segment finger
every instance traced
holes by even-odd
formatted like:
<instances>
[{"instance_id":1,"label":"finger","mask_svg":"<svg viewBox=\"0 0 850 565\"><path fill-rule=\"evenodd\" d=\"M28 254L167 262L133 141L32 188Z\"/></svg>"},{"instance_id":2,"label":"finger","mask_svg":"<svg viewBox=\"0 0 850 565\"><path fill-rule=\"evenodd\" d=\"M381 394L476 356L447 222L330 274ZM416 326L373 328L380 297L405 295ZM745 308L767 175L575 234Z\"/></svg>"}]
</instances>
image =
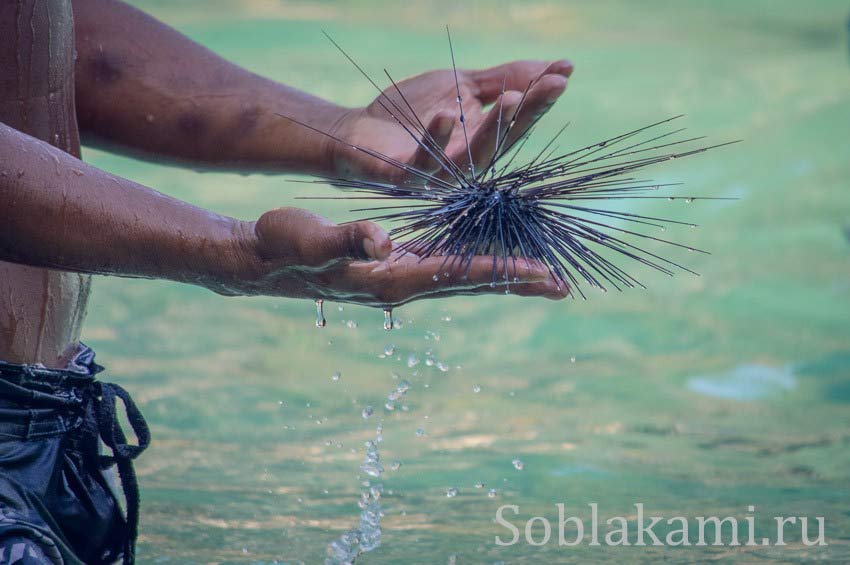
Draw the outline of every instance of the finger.
<instances>
[{"instance_id":1,"label":"finger","mask_svg":"<svg viewBox=\"0 0 850 565\"><path fill-rule=\"evenodd\" d=\"M403 259L392 260L378 264L349 264L346 274L363 293L377 297L386 304L400 304L426 294L441 291L460 290L488 286L495 280L493 287L506 278L513 283L545 283L550 285L549 292L557 292L556 283L550 279L549 273L545 266L537 262L523 259L508 260L507 264L500 258L489 256L477 256L466 262L462 262L456 257L433 257L421 259L410 256Z\"/></svg>"},{"instance_id":2,"label":"finger","mask_svg":"<svg viewBox=\"0 0 850 565\"><path fill-rule=\"evenodd\" d=\"M547 74L529 88L523 100L515 117L515 123L511 126L507 141L503 147L507 148L526 132L529 127L546 112L547 112L564 91L567 85L567 79L559 75Z\"/></svg>"},{"instance_id":3,"label":"finger","mask_svg":"<svg viewBox=\"0 0 850 565\"><path fill-rule=\"evenodd\" d=\"M502 93L502 89L523 91L529 83L545 75L550 74L568 78L573 72L573 64L567 60L559 60L554 62L540 61L515 61L487 69L470 71L466 71L477 87L477 97L485 104L492 102Z\"/></svg>"},{"instance_id":4,"label":"finger","mask_svg":"<svg viewBox=\"0 0 850 565\"><path fill-rule=\"evenodd\" d=\"M328 230L324 237L319 240L317 247L317 254L323 256L329 261L336 259L345 258L364 260L383 260L389 257L392 249L392 245L388 234L377 224L367 221L360 221L333 226Z\"/></svg>"},{"instance_id":5,"label":"finger","mask_svg":"<svg viewBox=\"0 0 850 565\"><path fill-rule=\"evenodd\" d=\"M447 298L457 296L466 296L486 294L504 295L509 294L525 297L539 297L555 301L565 299L569 294L569 287L555 284L546 281L535 283L519 283L507 285L503 283L492 286L490 284L469 288L436 291L410 298L407 302L417 300Z\"/></svg>"},{"instance_id":6,"label":"finger","mask_svg":"<svg viewBox=\"0 0 850 565\"><path fill-rule=\"evenodd\" d=\"M282 208L265 213L257 222L255 229L258 236L260 253L266 260L282 260L288 263L312 267L318 267L342 259L384 260L388 257L392 249L390 238L384 230L372 222L363 221L337 225L322 217L305 210L296 208Z\"/></svg>"},{"instance_id":7,"label":"finger","mask_svg":"<svg viewBox=\"0 0 850 565\"><path fill-rule=\"evenodd\" d=\"M441 164L434 158L434 155L438 155L444 150L450 139L456 119L454 112L441 111L434 116L427 127L428 136L423 138L417 150L412 157L411 164L416 169L430 173L441 168Z\"/></svg>"},{"instance_id":8,"label":"finger","mask_svg":"<svg viewBox=\"0 0 850 565\"><path fill-rule=\"evenodd\" d=\"M490 163L498 146L502 144L504 136L522 98L522 94L517 91L508 91L498 99L487 113L483 121L470 140L470 148L476 168L479 172ZM454 156L457 161L463 156Z\"/></svg>"}]
</instances>

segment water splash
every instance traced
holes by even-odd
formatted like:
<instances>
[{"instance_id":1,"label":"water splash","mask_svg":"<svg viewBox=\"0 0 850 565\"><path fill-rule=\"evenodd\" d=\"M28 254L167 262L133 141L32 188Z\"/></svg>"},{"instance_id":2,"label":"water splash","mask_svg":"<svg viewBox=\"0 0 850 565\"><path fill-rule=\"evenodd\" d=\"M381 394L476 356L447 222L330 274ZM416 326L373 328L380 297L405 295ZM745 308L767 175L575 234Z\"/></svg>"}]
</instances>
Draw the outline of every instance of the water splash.
<instances>
[{"instance_id":1,"label":"water splash","mask_svg":"<svg viewBox=\"0 0 850 565\"><path fill-rule=\"evenodd\" d=\"M358 526L344 533L339 537L327 545L325 565L350 565L362 554L376 549L381 543L381 520L384 515L380 500L384 487L380 482L373 485L366 481L358 504L361 510ZM366 441L364 458L360 466L360 471L371 477L379 479L384 472L378 445L383 441L383 424L379 424L376 429L375 439ZM393 391L388 394L386 407L390 410L394 410L396 401L405 396L412 386L408 380L401 380ZM361 413L363 418L371 417L373 410L371 406L366 406ZM389 468L395 472L401 465L401 461L393 461Z\"/></svg>"},{"instance_id":2,"label":"water splash","mask_svg":"<svg viewBox=\"0 0 850 565\"><path fill-rule=\"evenodd\" d=\"M326 554L325 565L352 565L360 554L374 550L381 545L381 520L384 515L380 501L383 490L383 485L379 483L369 486L361 492L361 497L358 505L361 510L358 527L346 532L326 546ZM376 441L369 440L365 443L366 451L360 470L372 477L380 477L384 470L380 462L380 456Z\"/></svg>"},{"instance_id":3,"label":"water splash","mask_svg":"<svg viewBox=\"0 0 850 565\"><path fill-rule=\"evenodd\" d=\"M316 310L316 319L315 323L317 328L324 328L326 325L326 320L324 316L323 310L323 306L324 300L320 299L315 300Z\"/></svg>"}]
</instances>

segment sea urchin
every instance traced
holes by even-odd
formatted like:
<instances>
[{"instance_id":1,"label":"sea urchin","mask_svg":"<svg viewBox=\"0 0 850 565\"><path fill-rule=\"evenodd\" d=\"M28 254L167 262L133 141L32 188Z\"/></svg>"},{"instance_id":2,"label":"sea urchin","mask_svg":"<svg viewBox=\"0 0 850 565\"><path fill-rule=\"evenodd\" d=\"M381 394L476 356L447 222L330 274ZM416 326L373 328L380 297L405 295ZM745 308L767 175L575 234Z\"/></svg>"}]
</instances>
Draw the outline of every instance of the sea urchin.
<instances>
[{"instance_id":1,"label":"sea urchin","mask_svg":"<svg viewBox=\"0 0 850 565\"><path fill-rule=\"evenodd\" d=\"M499 126L492 156L484 169L476 170L469 147L459 85L457 102L469 159L464 168L451 159L430 134L388 71L384 71L398 97L388 95L328 34L324 34L381 94L377 102L439 165L443 174L434 175L375 151L357 146L286 116L281 116L404 171L410 180L388 183L341 178L322 179L338 187L367 195L338 197L343 199L390 200L395 204L351 210L375 213L363 219L401 223L389 232L404 253L411 252L422 258L444 256L444 265L469 267L474 256L493 255L493 285L502 284L509 290L508 263L531 259L545 264L554 278L584 298L581 281L605 291L608 284L617 289L644 285L604 255L606 249L672 276L676 268L696 274L693 270L623 239L630 236L703 253L707 252L626 228L631 225L666 229L665 224L695 225L685 222L599 207L602 201L633 199L703 200L709 197L657 195L656 190L681 184L660 184L630 176L634 172L660 162L693 155L734 142L688 149L680 147L704 138L675 139L685 128L666 131L665 127L681 116L666 119L575 150L561 152L556 144L566 125L536 155L522 163L517 160L537 121L522 132L514 132L515 120L534 81L530 82L512 116L504 115L501 102L489 111L498 113ZM447 35L456 85L457 75L451 36Z\"/></svg>"}]
</instances>

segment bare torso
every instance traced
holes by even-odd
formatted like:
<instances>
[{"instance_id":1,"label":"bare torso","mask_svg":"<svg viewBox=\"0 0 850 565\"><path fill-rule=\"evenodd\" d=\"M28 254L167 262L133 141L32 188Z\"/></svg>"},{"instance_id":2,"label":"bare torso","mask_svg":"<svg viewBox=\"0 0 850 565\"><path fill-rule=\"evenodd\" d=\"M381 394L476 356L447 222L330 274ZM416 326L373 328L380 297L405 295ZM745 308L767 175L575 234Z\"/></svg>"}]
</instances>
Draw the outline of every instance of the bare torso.
<instances>
[{"instance_id":1,"label":"bare torso","mask_svg":"<svg viewBox=\"0 0 850 565\"><path fill-rule=\"evenodd\" d=\"M74 33L71 0L3 0L0 6L0 122L47 142L75 156L80 157L80 145L74 98ZM90 276L48 270L0 262L0 361L39 363L54 367L63 366L76 349L85 314L90 285ZM5 174L16 175L24 171L8 170L0 165ZM54 167L54 163L45 162L44 167Z\"/></svg>"}]
</instances>

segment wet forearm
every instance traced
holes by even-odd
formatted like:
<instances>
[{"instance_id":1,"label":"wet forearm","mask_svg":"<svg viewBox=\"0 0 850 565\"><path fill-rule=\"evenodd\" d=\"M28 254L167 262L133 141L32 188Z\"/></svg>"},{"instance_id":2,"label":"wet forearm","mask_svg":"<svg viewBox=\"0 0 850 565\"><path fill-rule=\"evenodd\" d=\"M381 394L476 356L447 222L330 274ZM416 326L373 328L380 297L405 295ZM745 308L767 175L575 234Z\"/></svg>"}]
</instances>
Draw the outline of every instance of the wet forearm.
<instances>
[{"instance_id":1,"label":"wet forearm","mask_svg":"<svg viewBox=\"0 0 850 565\"><path fill-rule=\"evenodd\" d=\"M211 213L132 182L101 171L47 144L0 123L0 260L68 271L136 277L161 278L200 285L224 293L231 282L248 276L252 267L251 224Z\"/></svg>"},{"instance_id":2,"label":"wet forearm","mask_svg":"<svg viewBox=\"0 0 850 565\"><path fill-rule=\"evenodd\" d=\"M276 172L281 171L328 174L332 171L325 139L276 115L287 115L323 130L332 129L345 113L344 109L307 94L261 77L230 63L169 27L138 10L116 0L74 0L75 27L78 56L76 67L77 110L81 130L87 142L122 147L138 154L190 162L196 165L239 170Z\"/></svg>"}]
</instances>

